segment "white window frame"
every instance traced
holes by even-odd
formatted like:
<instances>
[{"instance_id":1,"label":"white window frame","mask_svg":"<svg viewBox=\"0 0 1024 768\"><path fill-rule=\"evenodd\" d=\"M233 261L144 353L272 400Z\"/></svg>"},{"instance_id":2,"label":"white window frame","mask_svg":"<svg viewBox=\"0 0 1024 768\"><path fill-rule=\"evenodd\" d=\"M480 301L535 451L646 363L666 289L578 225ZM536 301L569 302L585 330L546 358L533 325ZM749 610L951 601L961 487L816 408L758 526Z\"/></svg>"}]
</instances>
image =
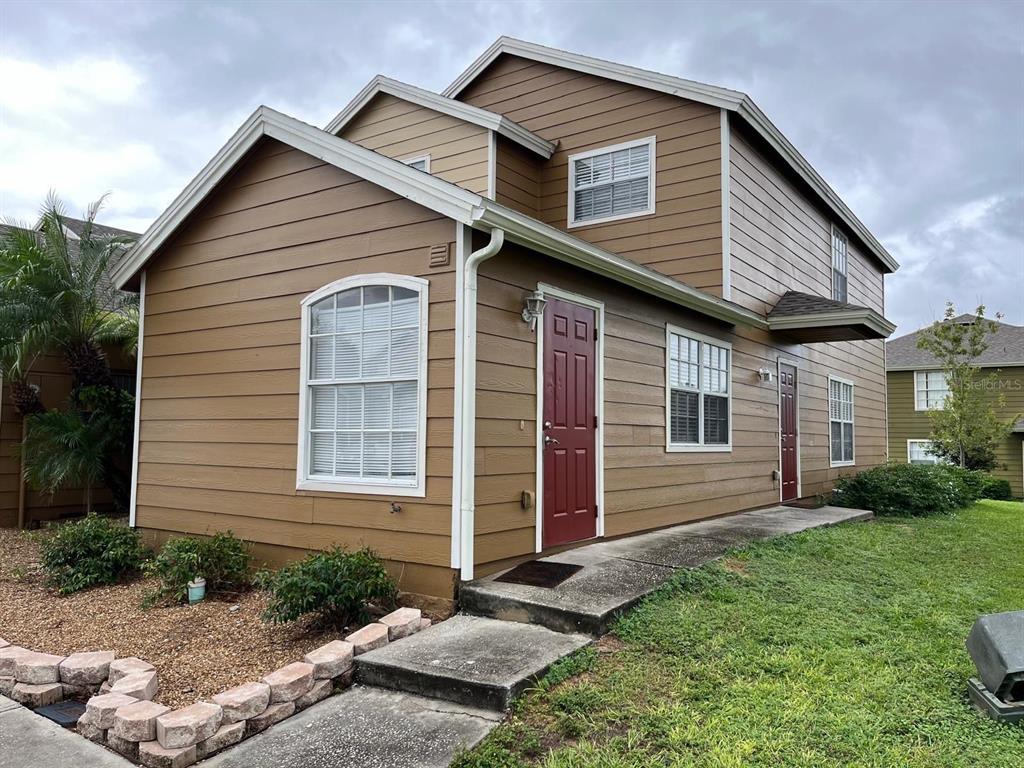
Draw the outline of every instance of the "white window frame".
<instances>
[{"instance_id":1,"label":"white window frame","mask_svg":"<svg viewBox=\"0 0 1024 768\"><path fill-rule=\"evenodd\" d=\"M915 370L913 378L914 395L915 411L944 410L944 402L938 406L931 409L927 407L928 394L927 379L927 374L942 373L946 378L946 389L948 398L948 375L945 370ZM923 376L925 380L925 385L922 389L918 384L918 376ZM924 393L923 402L919 396Z\"/></svg>"},{"instance_id":2,"label":"white window frame","mask_svg":"<svg viewBox=\"0 0 1024 768\"><path fill-rule=\"evenodd\" d=\"M430 173L431 171L431 154L422 154L424 155L419 155L402 158L399 161L410 166L414 163L422 161L424 164L423 172Z\"/></svg>"},{"instance_id":3,"label":"white window frame","mask_svg":"<svg viewBox=\"0 0 1024 768\"><path fill-rule=\"evenodd\" d=\"M721 339L697 333L682 327L666 323L665 348L665 437L666 452L690 452L694 453L719 452L732 452L733 415L733 352L731 343ZM698 406L698 443L673 443L671 433L671 395L673 387L671 380L671 349L673 336L681 336L699 342L698 355L698 390L689 390L699 393ZM727 383L728 443L704 445L704 395L709 394L721 397L723 393L706 393L703 388L703 346L705 342L727 350L728 366Z\"/></svg>"},{"instance_id":4,"label":"white window frame","mask_svg":"<svg viewBox=\"0 0 1024 768\"><path fill-rule=\"evenodd\" d=\"M855 401L856 397L856 386L853 381L831 375L827 376L828 385L826 396L826 411L828 426L828 440L830 467L854 466L856 462L856 434L857 430L855 425L856 413ZM847 461L834 461L832 457L831 442L831 424L835 421L841 423L850 423L852 431L851 452L851 459ZM836 420L831 417L831 393L833 381L851 386L851 397L850 402L851 412L849 422L842 419Z\"/></svg>"},{"instance_id":5,"label":"white window frame","mask_svg":"<svg viewBox=\"0 0 1024 768\"><path fill-rule=\"evenodd\" d=\"M830 268L831 296L833 300L849 303L849 238L832 223L830 235ZM836 294L836 274L837 270L844 276L844 296L839 299ZM842 261L842 270L838 269L837 260L836 241L837 237L843 242Z\"/></svg>"},{"instance_id":6,"label":"white window frame","mask_svg":"<svg viewBox=\"0 0 1024 768\"><path fill-rule=\"evenodd\" d=\"M656 135L640 139L603 147L571 155L568 159L568 189L567 228L570 229L654 214L656 207L655 193L656 187ZM646 209L581 221L575 221L575 200L576 182L575 165L576 161L638 146L649 145L648 207Z\"/></svg>"},{"instance_id":7,"label":"white window frame","mask_svg":"<svg viewBox=\"0 0 1024 768\"><path fill-rule=\"evenodd\" d=\"M296 478L296 490L320 491L421 498L425 496L426 476L426 419L429 295L429 282L423 278L387 273L371 273L343 278L326 285L303 298L301 305L301 328L298 451ZM416 457L416 475L413 482L385 479L378 482L365 480L355 481L340 479L310 478L307 466L309 455L309 411L312 399L309 395L310 311L313 304L335 293L354 288L368 286L395 286L415 291L420 295L419 334L419 364L417 372L418 406Z\"/></svg>"},{"instance_id":8,"label":"white window frame","mask_svg":"<svg viewBox=\"0 0 1024 768\"><path fill-rule=\"evenodd\" d=\"M932 445L934 441L927 439L907 439L907 462L908 464L912 463L912 457L911 452L912 444L917 444L922 443ZM938 457L933 455L934 457L932 464L939 464L944 462Z\"/></svg>"}]
</instances>

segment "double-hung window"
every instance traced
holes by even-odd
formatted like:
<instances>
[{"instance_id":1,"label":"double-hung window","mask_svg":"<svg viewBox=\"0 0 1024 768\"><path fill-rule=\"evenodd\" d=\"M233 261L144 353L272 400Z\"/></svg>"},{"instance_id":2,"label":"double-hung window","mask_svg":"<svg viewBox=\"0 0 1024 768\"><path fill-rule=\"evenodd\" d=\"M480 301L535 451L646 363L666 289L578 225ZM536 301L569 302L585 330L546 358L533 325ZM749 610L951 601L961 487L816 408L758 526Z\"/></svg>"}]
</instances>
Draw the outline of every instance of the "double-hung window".
<instances>
[{"instance_id":1,"label":"double-hung window","mask_svg":"<svg viewBox=\"0 0 1024 768\"><path fill-rule=\"evenodd\" d=\"M423 496L424 488L427 297L427 283L423 279L396 275L378 274L342 279L314 293L302 302L302 326L303 330L298 479L300 489Z\"/></svg>"},{"instance_id":2,"label":"double-hung window","mask_svg":"<svg viewBox=\"0 0 1024 768\"><path fill-rule=\"evenodd\" d=\"M828 395L830 446L830 460L831 466L853 465L854 461L854 384L834 377L828 377Z\"/></svg>"},{"instance_id":3,"label":"double-hung window","mask_svg":"<svg viewBox=\"0 0 1024 768\"><path fill-rule=\"evenodd\" d=\"M568 227L572 227L655 213L655 136L569 156Z\"/></svg>"},{"instance_id":4,"label":"double-hung window","mask_svg":"<svg viewBox=\"0 0 1024 768\"><path fill-rule=\"evenodd\" d=\"M939 459L932 451L932 442L929 440L918 440L912 439L907 441L908 447L908 462L911 464L936 464L941 463Z\"/></svg>"},{"instance_id":5,"label":"double-hung window","mask_svg":"<svg viewBox=\"0 0 1024 768\"><path fill-rule=\"evenodd\" d=\"M731 347L729 343L669 326L667 330L667 451L727 451L731 449Z\"/></svg>"},{"instance_id":6,"label":"double-hung window","mask_svg":"<svg viewBox=\"0 0 1024 768\"><path fill-rule=\"evenodd\" d=\"M848 241L844 234L833 225L831 231L832 292L833 301L848 302Z\"/></svg>"},{"instance_id":7,"label":"double-hung window","mask_svg":"<svg viewBox=\"0 0 1024 768\"><path fill-rule=\"evenodd\" d=\"M947 375L945 371L916 371L914 375L915 379L915 410L920 411L936 409L943 410L945 400L949 392L948 388Z\"/></svg>"}]
</instances>

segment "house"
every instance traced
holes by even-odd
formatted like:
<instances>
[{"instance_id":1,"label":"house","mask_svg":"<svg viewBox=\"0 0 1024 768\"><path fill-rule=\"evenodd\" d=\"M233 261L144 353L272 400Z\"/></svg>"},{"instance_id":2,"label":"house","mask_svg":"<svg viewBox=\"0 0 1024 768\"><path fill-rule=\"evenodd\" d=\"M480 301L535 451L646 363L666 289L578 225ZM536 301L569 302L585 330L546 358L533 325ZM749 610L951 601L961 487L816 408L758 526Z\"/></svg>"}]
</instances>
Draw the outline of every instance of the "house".
<instances>
[{"instance_id":1,"label":"house","mask_svg":"<svg viewBox=\"0 0 1024 768\"><path fill-rule=\"evenodd\" d=\"M115 275L119 286L140 291L144 305L133 522L155 538L228 529L254 543L257 556L276 563L336 544L371 547L389 562L405 592L451 599L459 583L597 537L612 537L824 493L838 476L886 461L884 339L895 327L884 318L884 276L898 268L893 258L751 100L741 93L501 37L441 95L378 76L323 130L261 106L148 230Z\"/></svg>"},{"instance_id":2,"label":"house","mask_svg":"<svg viewBox=\"0 0 1024 768\"><path fill-rule=\"evenodd\" d=\"M920 330L886 342L886 364L888 393L889 455L892 461L914 463L936 463L937 459L930 451L930 428L929 410L942 408L947 391L945 371L930 352L917 348ZM1006 402L995 411L1004 420L1024 414L1024 327L998 322L995 331L986 337L988 347L975 362L986 375L995 373L995 382L982 381L983 385L991 388L993 399L1003 394ZM1024 496L1024 418L1020 418L997 451L998 466L991 474L1009 481L1014 497ZM952 323L972 323L976 316L965 314L952 319Z\"/></svg>"},{"instance_id":3,"label":"house","mask_svg":"<svg viewBox=\"0 0 1024 768\"><path fill-rule=\"evenodd\" d=\"M83 514L83 492L82 488L66 488L52 496L29 489L23 481L18 447L23 439L23 420L12 402L10 388L0 377L0 527L11 527ZM37 358L28 371L27 382L38 387L41 401L46 408L59 407L70 395L73 379L59 355L48 354ZM135 379L134 361L126 358L118 348L106 349L116 384L133 391ZM62 216L65 234L73 246L80 237L87 222ZM103 237L124 237L137 238L139 234L94 223L93 232ZM104 489L93 496L99 510L110 505L110 495ZM1 236L12 225L0 225Z\"/></svg>"}]
</instances>

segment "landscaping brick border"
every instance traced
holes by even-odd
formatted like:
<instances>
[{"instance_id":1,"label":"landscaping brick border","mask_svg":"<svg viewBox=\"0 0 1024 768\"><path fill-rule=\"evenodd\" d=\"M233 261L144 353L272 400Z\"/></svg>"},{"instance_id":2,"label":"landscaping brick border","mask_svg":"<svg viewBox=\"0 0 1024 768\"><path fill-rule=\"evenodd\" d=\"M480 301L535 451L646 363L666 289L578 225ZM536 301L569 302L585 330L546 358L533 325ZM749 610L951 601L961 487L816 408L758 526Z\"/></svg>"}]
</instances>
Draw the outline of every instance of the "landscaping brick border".
<instances>
[{"instance_id":1,"label":"landscaping brick border","mask_svg":"<svg viewBox=\"0 0 1024 768\"><path fill-rule=\"evenodd\" d=\"M244 683L213 696L211 702L201 701L174 711L153 701L158 691L158 672L151 664L134 657L116 659L112 651L79 652L65 657L36 652L0 639L0 693L34 710L67 699L84 701L87 707L76 728L79 734L149 768L183 768L220 752L353 684L354 657L420 631L432 624L417 608L400 608L350 634L343 640L334 640L256 681Z\"/></svg>"}]
</instances>

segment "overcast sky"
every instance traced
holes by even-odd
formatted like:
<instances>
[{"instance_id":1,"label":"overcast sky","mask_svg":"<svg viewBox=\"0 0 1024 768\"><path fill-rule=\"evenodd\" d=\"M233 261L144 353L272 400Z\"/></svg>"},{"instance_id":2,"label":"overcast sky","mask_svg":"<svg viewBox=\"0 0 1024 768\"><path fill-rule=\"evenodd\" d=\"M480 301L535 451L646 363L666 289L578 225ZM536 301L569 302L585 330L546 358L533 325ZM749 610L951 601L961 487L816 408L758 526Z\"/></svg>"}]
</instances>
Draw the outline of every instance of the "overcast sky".
<instances>
[{"instance_id":1,"label":"overcast sky","mask_svg":"<svg viewBox=\"0 0 1024 768\"><path fill-rule=\"evenodd\" d=\"M58 190L75 214L106 191L112 193L100 221L142 232L260 103L322 126L377 72L434 90L441 90L501 33L747 92L903 265L887 282L887 313L903 334L940 316L947 299L966 311L982 302L1014 324L1024 324L1024 3L540 3L182 3L0 2L0 218L32 219L48 189Z\"/></svg>"}]
</instances>

